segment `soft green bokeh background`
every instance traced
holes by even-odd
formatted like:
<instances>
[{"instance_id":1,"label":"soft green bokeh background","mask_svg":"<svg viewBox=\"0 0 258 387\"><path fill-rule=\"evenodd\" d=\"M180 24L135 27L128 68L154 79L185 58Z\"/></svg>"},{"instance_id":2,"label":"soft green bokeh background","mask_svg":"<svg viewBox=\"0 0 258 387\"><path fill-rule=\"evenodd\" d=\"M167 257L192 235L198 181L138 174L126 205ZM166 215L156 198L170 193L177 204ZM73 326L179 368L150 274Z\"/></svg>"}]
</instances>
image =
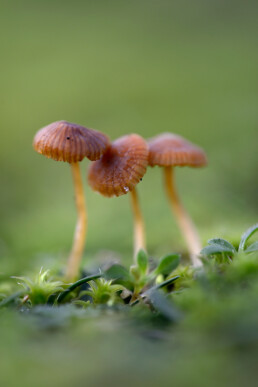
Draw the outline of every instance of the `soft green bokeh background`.
<instances>
[{"instance_id":1,"label":"soft green bokeh background","mask_svg":"<svg viewBox=\"0 0 258 387\"><path fill-rule=\"evenodd\" d=\"M48 160L34 152L31 143L34 135L39 128L53 121L63 119L101 130L113 138L135 131L147 138L164 131L176 132L201 146L207 151L210 166L202 170L181 169L177 171L178 189L186 206L198 226L203 242L211 237L220 236L236 241L245 228L257 221L258 109L257 75L258 57L257 1L190 1L149 0L21 1L13 0L0 2L1 68L0 76L1 130L0 153L0 201L1 205L0 232L0 273L19 274L31 268L50 267L56 262L65 263L71 244L76 216L69 165ZM92 192L85 183L89 215L89 232L85 258L97 258L104 255L106 250L115 252L128 262L132 253L132 220L128 196L111 199L103 198ZM149 170L138 189L146 222L149 253L157 256L167 251L184 251L184 243L171 216L162 187L161 171L157 168ZM26 353L30 360L36 343L27 344ZM54 356L56 344L62 348L60 341L50 345L49 360ZM82 161L82 172L86 177L87 161ZM81 348L74 356L82 357ZM63 363L68 364L70 359L68 354ZM10 334L12 343L17 339ZM129 363L132 367L132 356Z\"/></svg>"}]
</instances>

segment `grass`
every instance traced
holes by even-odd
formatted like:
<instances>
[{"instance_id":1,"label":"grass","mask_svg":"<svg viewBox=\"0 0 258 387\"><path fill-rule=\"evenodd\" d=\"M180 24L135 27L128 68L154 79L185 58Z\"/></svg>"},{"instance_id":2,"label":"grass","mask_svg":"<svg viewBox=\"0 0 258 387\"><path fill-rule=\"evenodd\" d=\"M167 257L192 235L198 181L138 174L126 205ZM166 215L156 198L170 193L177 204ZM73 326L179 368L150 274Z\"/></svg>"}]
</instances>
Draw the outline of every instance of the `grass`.
<instances>
[{"instance_id":1,"label":"grass","mask_svg":"<svg viewBox=\"0 0 258 387\"><path fill-rule=\"evenodd\" d=\"M63 283L47 277L48 272L41 272L34 281L20 278L25 284L24 293L9 299L9 304L0 303L1 327L1 363L2 371L0 381L14 386L18 379L11 370L22 370L18 380L21 385L50 385L88 382L91 386L106 383L130 385L154 385L158 382L165 385L173 380L180 385L205 385L209 379L211 385L232 385L240 386L247 377L251 386L255 385L257 375L255 361L257 354L257 318L256 303L257 299L258 257L256 252L248 252L248 245L244 252L235 253L232 258L232 249L228 251L214 252L204 257L204 268L194 271L182 266L177 266L179 262L175 255L165 257L156 267L155 272L158 277L162 274L172 278L161 285L157 277L155 286L150 285L147 291L144 284L146 273L151 277L146 256L142 252L138 256L138 273L135 266L131 273L135 290L140 282L145 291L138 295L138 302L129 304L121 299L123 289L126 285L130 293L131 285L123 280L123 285L113 285L107 281L89 277L71 286L63 293ZM105 273L118 281L131 275L127 271L112 267ZM91 286L86 292L77 290L90 280ZM52 292L61 301L57 304L50 301ZM90 296L89 301L73 302L79 297ZM247 242L257 225L244 236ZM24 300L24 294L29 294L30 299ZM172 277L169 271L180 276ZM220 238L220 246L226 246ZM66 298L59 296L66 293ZM246 245L242 240L240 246ZM231 256L229 260L224 255Z\"/></svg>"}]
</instances>

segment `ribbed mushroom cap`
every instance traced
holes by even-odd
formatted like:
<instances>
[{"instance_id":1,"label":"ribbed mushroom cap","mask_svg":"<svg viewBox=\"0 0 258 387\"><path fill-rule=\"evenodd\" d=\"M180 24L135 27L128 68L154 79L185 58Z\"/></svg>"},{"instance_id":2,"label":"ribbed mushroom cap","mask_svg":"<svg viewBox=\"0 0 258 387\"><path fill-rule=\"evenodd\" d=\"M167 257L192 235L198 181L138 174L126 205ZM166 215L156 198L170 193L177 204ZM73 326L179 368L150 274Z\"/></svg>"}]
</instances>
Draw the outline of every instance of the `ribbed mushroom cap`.
<instances>
[{"instance_id":1,"label":"ribbed mushroom cap","mask_svg":"<svg viewBox=\"0 0 258 387\"><path fill-rule=\"evenodd\" d=\"M106 197L119 196L125 194L132 190L145 174L148 163L148 146L144 139L138 135L133 134L131 135L123 136L112 143L103 155L100 160L96 161L90 165L89 170L88 179L89 183L93 190L97 191Z\"/></svg>"},{"instance_id":2,"label":"ribbed mushroom cap","mask_svg":"<svg viewBox=\"0 0 258 387\"><path fill-rule=\"evenodd\" d=\"M85 157L91 160L95 160L99 159L106 149L109 143L108 137L104 134L95 130L86 128L82 126L64 121L58 121L44 127L37 132L34 138L33 145L35 150L39 153L49 158L51 158L57 161L63 161L71 163L80 161Z\"/></svg>"},{"instance_id":3,"label":"ribbed mushroom cap","mask_svg":"<svg viewBox=\"0 0 258 387\"><path fill-rule=\"evenodd\" d=\"M149 149L149 159L148 161L150 166L180 166L201 167L207 165L207 160L205 152L199 147L186 140L180 136L170 133L164 133L153 138L148 141Z\"/></svg>"}]
</instances>

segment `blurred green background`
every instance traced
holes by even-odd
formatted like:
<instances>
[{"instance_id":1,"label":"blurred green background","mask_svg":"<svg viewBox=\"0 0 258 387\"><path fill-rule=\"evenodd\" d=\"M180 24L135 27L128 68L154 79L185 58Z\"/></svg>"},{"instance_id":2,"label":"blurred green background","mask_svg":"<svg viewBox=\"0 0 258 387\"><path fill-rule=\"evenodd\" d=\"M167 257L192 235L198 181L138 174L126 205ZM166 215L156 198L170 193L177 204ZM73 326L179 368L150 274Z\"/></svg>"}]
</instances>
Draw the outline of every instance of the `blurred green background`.
<instances>
[{"instance_id":1,"label":"blurred green background","mask_svg":"<svg viewBox=\"0 0 258 387\"><path fill-rule=\"evenodd\" d=\"M0 150L0 208L0 273L17 274L42 266L50 267L58 263L65 263L71 245L76 218L71 175L68 164L48 160L32 151L32 139L37 130L53 121L64 119L103 131L113 139L127 133L136 132L147 138L165 131L177 132L206 149L210 166L199 170L185 168L177 170L178 189L184 203L197 225L203 242L214 236L220 236L236 241L246 228L257 221L258 163L257 143L258 137L258 98L257 85L258 52L257 1L198 0L194 1L144 0L27 1L10 0L0 2L1 69L0 74L1 133ZM80 333L43 336L30 327L18 329L21 323L16 316L7 315L1 321L2 342L3 347L1 363L6 372L1 375L4 385L17 385L16 375L8 379L15 368L26 385L68 385L75 381L84 386L84 373L88 372L89 383L99 385L111 383L111 371L120 387L124 382L123 375L130 374L132 383L151 372L145 382L149 385L156 385L170 373L170 366L165 362L174 347L173 341L165 345L163 351L149 343L131 340L131 336L122 331L123 339L116 341L115 320L103 328L99 320L97 332L90 337L91 328L86 324ZM113 252L128 262L132 255L132 219L128 194L119 198L106 199L91 191L84 180L89 212L89 230L85 259L99 260ZM149 170L139 186L139 193L146 223L149 252L155 256L172 251L184 251L184 243L169 210L163 190L161 171L156 168ZM207 379L200 379L198 372L207 378L218 375L215 368L225 364L227 353L211 350L206 343L200 348L196 358L200 367L197 372L193 361L199 341L192 336L191 349L184 361L185 375L179 358L173 355L175 378L187 385L207 385ZM233 373L243 360L236 358L226 369L226 380L241 385L241 374ZM84 177L89 163L83 161L81 166ZM51 384L47 383L48 372L53 372ZM91 354L84 366L84 357L88 350ZM222 381L213 377L214 384ZM248 358L246 365L253 367ZM98 374L98 361L102 372ZM30 342L25 338L31 334Z\"/></svg>"},{"instance_id":2,"label":"blurred green background","mask_svg":"<svg viewBox=\"0 0 258 387\"><path fill-rule=\"evenodd\" d=\"M1 270L21 270L31 264L41 265L45 256L64 263L71 244L76 218L71 175L68 164L54 162L35 153L32 148L32 139L37 130L52 121L64 119L103 131L113 139L127 133L136 132L147 138L165 131L175 132L200 145L208 152L209 166L205 169L196 170L187 168L177 170L178 189L183 201L199 228L203 242L216 235L237 239L246 227L257 221L257 164L258 159L257 148L258 99L257 88L258 44L255 2L201 1L115 1L100 0L96 1L14 1L2 2L0 17L1 42L1 113L0 117L1 133L0 153L1 173ZM86 256L94 258L100 250L113 250L127 259L132 255L132 220L129 196L111 199L100 197L89 189L84 179L89 213L89 229ZM162 185L162 176L159 168L149 169L138 189L146 222L149 253L156 255L169 251L184 251L184 243L169 211ZM82 161L82 174L86 177L87 162Z\"/></svg>"}]
</instances>

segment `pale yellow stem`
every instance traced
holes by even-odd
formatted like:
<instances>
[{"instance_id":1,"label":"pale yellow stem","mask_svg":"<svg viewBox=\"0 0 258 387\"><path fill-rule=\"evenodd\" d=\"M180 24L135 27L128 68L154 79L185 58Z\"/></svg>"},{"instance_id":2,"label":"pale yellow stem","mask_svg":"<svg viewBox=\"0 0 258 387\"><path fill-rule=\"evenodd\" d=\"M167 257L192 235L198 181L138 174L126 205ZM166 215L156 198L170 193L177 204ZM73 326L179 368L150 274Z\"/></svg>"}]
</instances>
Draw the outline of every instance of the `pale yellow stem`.
<instances>
[{"instance_id":1,"label":"pale yellow stem","mask_svg":"<svg viewBox=\"0 0 258 387\"><path fill-rule=\"evenodd\" d=\"M77 278L84 248L86 236L87 226L87 215L82 182L80 171L79 162L75 163L72 163L71 166L72 173L75 190L75 198L77 210L77 222L75 231L74 236L72 249L70 254L66 271L66 281L72 281Z\"/></svg>"},{"instance_id":2,"label":"pale yellow stem","mask_svg":"<svg viewBox=\"0 0 258 387\"><path fill-rule=\"evenodd\" d=\"M136 189L135 187L131 192L131 197L132 207L134 219L134 258L136 258L137 254L138 253L140 249L146 250L145 234L145 230L144 223L142 215L140 208L138 196Z\"/></svg>"},{"instance_id":3,"label":"pale yellow stem","mask_svg":"<svg viewBox=\"0 0 258 387\"><path fill-rule=\"evenodd\" d=\"M175 215L179 226L187 244L190 254L191 259L194 266L197 267L202 265L201 260L197 257L202 247L198 233L191 219L183 207L176 192L174 182L174 169L171 167L164 167L165 187L171 208Z\"/></svg>"}]
</instances>

